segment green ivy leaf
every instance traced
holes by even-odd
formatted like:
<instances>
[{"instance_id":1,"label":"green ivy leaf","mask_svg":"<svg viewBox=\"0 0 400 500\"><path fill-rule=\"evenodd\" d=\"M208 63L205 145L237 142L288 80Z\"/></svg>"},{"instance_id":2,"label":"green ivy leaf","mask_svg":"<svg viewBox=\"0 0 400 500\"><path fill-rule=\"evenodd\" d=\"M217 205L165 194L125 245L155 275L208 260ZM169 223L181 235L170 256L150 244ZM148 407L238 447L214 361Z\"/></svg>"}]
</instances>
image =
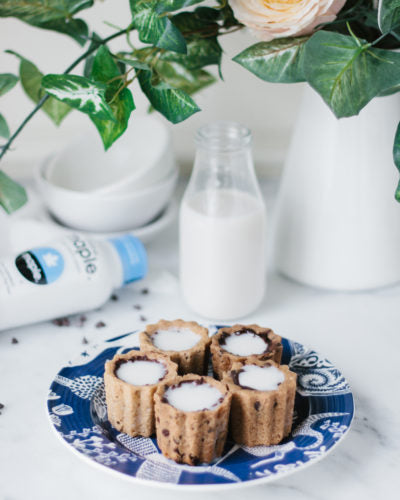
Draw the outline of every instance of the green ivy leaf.
<instances>
[{"instance_id":1,"label":"green ivy leaf","mask_svg":"<svg viewBox=\"0 0 400 500\"><path fill-rule=\"evenodd\" d=\"M221 65L222 50L216 37L211 38L198 38L187 42L187 55L180 54L171 52L167 52L162 55L162 59L166 60L178 62L190 69L196 69L211 65Z\"/></svg>"},{"instance_id":2,"label":"green ivy leaf","mask_svg":"<svg viewBox=\"0 0 400 500\"><path fill-rule=\"evenodd\" d=\"M122 74L108 49L102 45L98 50L94 59L91 74L91 79L104 84L107 86L106 97L110 106L116 121L105 120L94 116L91 117L101 136L106 151L126 130L131 113L135 108L134 101L130 90L126 88L122 88L123 80L116 78Z\"/></svg>"},{"instance_id":3,"label":"green ivy leaf","mask_svg":"<svg viewBox=\"0 0 400 500\"><path fill-rule=\"evenodd\" d=\"M80 111L100 119L116 121L113 113L105 98L106 86L100 83L96 83L84 77L76 75L64 75L50 74L43 77L42 81L42 85L46 92L62 102Z\"/></svg>"},{"instance_id":4,"label":"green ivy leaf","mask_svg":"<svg viewBox=\"0 0 400 500\"><path fill-rule=\"evenodd\" d=\"M86 78L90 78L91 73L94 59L94 54L90 54L85 60L84 69L83 73ZM100 45L99 41L102 41L101 37L99 37L94 31L92 34L92 39L88 50L91 50L99 47Z\"/></svg>"},{"instance_id":5,"label":"green ivy leaf","mask_svg":"<svg viewBox=\"0 0 400 500\"><path fill-rule=\"evenodd\" d=\"M2 137L6 139L8 139L10 135L10 132L6 121L2 114L0 114L0 137Z\"/></svg>"},{"instance_id":6,"label":"green ivy leaf","mask_svg":"<svg viewBox=\"0 0 400 500\"><path fill-rule=\"evenodd\" d=\"M203 2L205 0L158 0L156 8L157 13L162 13L174 11L191 6L195 4Z\"/></svg>"},{"instance_id":7,"label":"green ivy leaf","mask_svg":"<svg viewBox=\"0 0 400 500\"><path fill-rule=\"evenodd\" d=\"M387 33L391 31L400 26L400 0L379 0L378 9L378 26L382 33Z\"/></svg>"},{"instance_id":8,"label":"green ivy leaf","mask_svg":"<svg viewBox=\"0 0 400 500\"><path fill-rule=\"evenodd\" d=\"M19 70L21 83L25 92L36 105L45 93L41 84L43 75L37 67L33 63L17 53L12 51L6 51L9 53L16 56L20 59L20 65ZM53 98L49 98L41 108L50 119L58 126L71 110L71 108L65 104L58 101Z\"/></svg>"},{"instance_id":9,"label":"green ivy leaf","mask_svg":"<svg viewBox=\"0 0 400 500\"><path fill-rule=\"evenodd\" d=\"M337 33L324 31L319 31L312 36L305 46L303 65L305 75L308 82L322 97L338 118L356 115L375 96L396 85L400 82L400 53L392 51L373 48L366 41Z\"/></svg>"},{"instance_id":10,"label":"green ivy leaf","mask_svg":"<svg viewBox=\"0 0 400 500\"><path fill-rule=\"evenodd\" d=\"M12 213L24 205L27 201L27 195L25 189L19 184L14 181L8 176L4 172L0 171L0 204L8 214Z\"/></svg>"},{"instance_id":11,"label":"green ivy leaf","mask_svg":"<svg viewBox=\"0 0 400 500\"><path fill-rule=\"evenodd\" d=\"M292 83L305 81L302 62L303 64L304 47L309 37L299 37L295 38L282 38L273 40L269 42L261 42L249 47L232 59L263 80L270 82L283 83Z\"/></svg>"},{"instance_id":12,"label":"green ivy leaf","mask_svg":"<svg viewBox=\"0 0 400 500\"><path fill-rule=\"evenodd\" d=\"M89 31L87 24L83 20L79 19L72 19L68 20L62 19L58 19L42 23L35 25L42 29L50 30L54 31L68 35L76 41L79 45L83 46L87 42Z\"/></svg>"},{"instance_id":13,"label":"green ivy leaf","mask_svg":"<svg viewBox=\"0 0 400 500\"><path fill-rule=\"evenodd\" d=\"M6 93L14 87L18 81L18 77L12 74L8 73L3 73L5 74L0 74L0 96L4 95Z\"/></svg>"},{"instance_id":14,"label":"green ivy leaf","mask_svg":"<svg viewBox=\"0 0 400 500\"><path fill-rule=\"evenodd\" d=\"M140 41L151 44L155 46L163 49L181 53L186 53L186 43L184 37L171 21L167 15L159 15L156 9L159 0L151 0L147 1L139 0L130 0L130 4L132 15L132 23L138 32Z\"/></svg>"},{"instance_id":15,"label":"green ivy leaf","mask_svg":"<svg viewBox=\"0 0 400 500\"><path fill-rule=\"evenodd\" d=\"M400 122L397 128L394 141L393 152L393 159L396 166L400 173ZM400 202L400 180L396 190L395 197L398 202Z\"/></svg>"},{"instance_id":16,"label":"green ivy leaf","mask_svg":"<svg viewBox=\"0 0 400 500\"><path fill-rule=\"evenodd\" d=\"M216 79L212 74L200 69L191 70L184 66L176 62L163 60L161 57L157 62L155 66L156 73L161 76L159 77L172 88L181 90L191 95L216 82Z\"/></svg>"},{"instance_id":17,"label":"green ivy leaf","mask_svg":"<svg viewBox=\"0 0 400 500\"><path fill-rule=\"evenodd\" d=\"M73 19L72 16L78 12L93 6L93 0L0 0L0 17L15 17L31 25L45 29L53 30L59 32L69 35L81 44L85 43L88 31L86 23L79 19Z\"/></svg>"},{"instance_id":18,"label":"green ivy leaf","mask_svg":"<svg viewBox=\"0 0 400 500\"><path fill-rule=\"evenodd\" d=\"M200 109L190 96L182 90L172 88L168 83L162 81L154 84L152 80L152 72L141 70L137 72L139 82L142 89L155 109L164 115L167 119L173 123L178 123L186 119L196 112L200 111Z\"/></svg>"}]
</instances>

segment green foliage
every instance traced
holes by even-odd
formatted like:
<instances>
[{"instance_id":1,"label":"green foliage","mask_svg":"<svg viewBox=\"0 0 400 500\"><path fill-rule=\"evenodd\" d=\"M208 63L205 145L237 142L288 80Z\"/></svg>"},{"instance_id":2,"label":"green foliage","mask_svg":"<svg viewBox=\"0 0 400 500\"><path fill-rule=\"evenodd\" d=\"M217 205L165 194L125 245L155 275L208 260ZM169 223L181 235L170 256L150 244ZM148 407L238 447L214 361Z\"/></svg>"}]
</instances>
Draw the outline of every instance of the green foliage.
<instances>
[{"instance_id":1,"label":"green foliage","mask_svg":"<svg viewBox=\"0 0 400 500\"><path fill-rule=\"evenodd\" d=\"M158 0L150 0L146 1L140 0L130 0L130 4L132 15L132 23L137 30L139 35L139 39L144 43L148 43L160 48L186 54L187 49L184 37L171 21L168 16L158 13L157 8Z\"/></svg>"},{"instance_id":2,"label":"green foliage","mask_svg":"<svg viewBox=\"0 0 400 500\"><path fill-rule=\"evenodd\" d=\"M380 29L383 33L387 33L400 27L400 0L379 0L378 15L378 24Z\"/></svg>"},{"instance_id":3,"label":"green foliage","mask_svg":"<svg viewBox=\"0 0 400 500\"><path fill-rule=\"evenodd\" d=\"M296 38L282 38L273 40L269 42L261 42L249 47L232 59L247 69L263 80L278 83L291 83L300 82L305 80L303 69L303 60L305 44L309 37L298 37Z\"/></svg>"},{"instance_id":4,"label":"green foliage","mask_svg":"<svg viewBox=\"0 0 400 500\"><path fill-rule=\"evenodd\" d=\"M22 86L25 92L32 101L33 101L36 105L45 94L41 84L43 75L37 67L30 61L13 51L6 51L9 53L14 55L20 59L19 73ZM49 118L58 126L71 110L69 106L58 101L50 97L41 108Z\"/></svg>"},{"instance_id":5,"label":"green foliage","mask_svg":"<svg viewBox=\"0 0 400 500\"><path fill-rule=\"evenodd\" d=\"M4 95L6 93L14 87L18 81L18 77L12 74L8 73L3 73L5 74L0 74L0 96Z\"/></svg>"},{"instance_id":6,"label":"green foliage","mask_svg":"<svg viewBox=\"0 0 400 500\"><path fill-rule=\"evenodd\" d=\"M5 138L7 139L10 135L10 132L6 121L2 114L0 112L0 137Z\"/></svg>"},{"instance_id":7,"label":"green foliage","mask_svg":"<svg viewBox=\"0 0 400 500\"><path fill-rule=\"evenodd\" d=\"M356 115L369 101L380 93L394 86L400 82L400 53L375 48L363 40L333 32L319 31L306 43L303 67L306 78L310 84L322 97L338 118Z\"/></svg>"},{"instance_id":8,"label":"green foliage","mask_svg":"<svg viewBox=\"0 0 400 500\"><path fill-rule=\"evenodd\" d=\"M67 105L89 115L100 119L116 121L112 111L105 98L106 84L92 82L88 78L76 75L64 75L50 74L43 77L42 81L42 85L46 92Z\"/></svg>"},{"instance_id":9,"label":"green foliage","mask_svg":"<svg viewBox=\"0 0 400 500\"><path fill-rule=\"evenodd\" d=\"M26 203L27 199L27 195L25 189L20 185L14 181L8 176L4 172L0 171L0 204L4 209L9 214L15 211L21 207Z\"/></svg>"},{"instance_id":10,"label":"green foliage","mask_svg":"<svg viewBox=\"0 0 400 500\"><path fill-rule=\"evenodd\" d=\"M132 95L129 89L124 88L124 82L119 68L108 50L105 46L101 46L98 50L94 59L91 74L91 79L106 85L106 98L115 118L115 122L110 120L106 120L95 116L91 116L92 120L99 132L106 150L123 134L127 127L130 116L135 107Z\"/></svg>"},{"instance_id":11,"label":"green foliage","mask_svg":"<svg viewBox=\"0 0 400 500\"><path fill-rule=\"evenodd\" d=\"M156 8L157 13L161 14L167 12L175 11L187 7L191 6L198 3L200 3L204 0L158 0Z\"/></svg>"},{"instance_id":12,"label":"green foliage","mask_svg":"<svg viewBox=\"0 0 400 500\"><path fill-rule=\"evenodd\" d=\"M15 17L31 25L44 29L55 31L69 35L82 45L86 42L88 31L86 23L79 19L74 19L73 15L86 8L92 7L94 0L0 0L0 17Z\"/></svg>"},{"instance_id":13,"label":"green foliage","mask_svg":"<svg viewBox=\"0 0 400 500\"><path fill-rule=\"evenodd\" d=\"M157 81L157 79L153 79L151 71L138 70L137 74L141 88L146 95L153 107L173 123L178 123L186 119L193 114L201 110L189 95L185 91L171 87L168 83L161 81Z\"/></svg>"}]
</instances>

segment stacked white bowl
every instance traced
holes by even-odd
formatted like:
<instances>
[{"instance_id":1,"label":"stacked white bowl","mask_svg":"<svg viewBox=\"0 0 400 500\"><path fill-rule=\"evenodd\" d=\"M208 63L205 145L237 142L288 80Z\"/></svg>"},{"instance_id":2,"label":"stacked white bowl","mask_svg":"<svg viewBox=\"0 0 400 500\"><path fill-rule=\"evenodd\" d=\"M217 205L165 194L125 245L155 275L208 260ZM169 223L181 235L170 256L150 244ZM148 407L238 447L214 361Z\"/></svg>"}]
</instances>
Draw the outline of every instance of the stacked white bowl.
<instances>
[{"instance_id":1,"label":"stacked white bowl","mask_svg":"<svg viewBox=\"0 0 400 500\"><path fill-rule=\"evenodd\" d=\"M169 131L160 120L152 116L134 116L124 136L120 137L106 153L94 127L60 152L47 159L37 172L37 184L43 200L52 215L65 226L83 231L102 232L130 231L144 226L152 221L164 211L171 199L178 177L178 171L174 158Z\"/></svg>"}]
</instances>

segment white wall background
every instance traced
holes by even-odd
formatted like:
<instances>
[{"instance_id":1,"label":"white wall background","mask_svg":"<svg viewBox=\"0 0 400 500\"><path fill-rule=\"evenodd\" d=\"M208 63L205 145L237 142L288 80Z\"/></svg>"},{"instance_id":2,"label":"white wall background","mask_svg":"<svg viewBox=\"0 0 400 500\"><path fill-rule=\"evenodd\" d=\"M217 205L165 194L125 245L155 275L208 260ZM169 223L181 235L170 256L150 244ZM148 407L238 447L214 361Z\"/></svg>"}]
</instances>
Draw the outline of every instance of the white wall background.
<instances>
[{"instance_id":1,"label":"white wall background","mask_svg":"<svg viewBox=\"0 0 400 500\"><path fill-rule=\"evenodd\" d=\"M198 126L215 119L228 119L242 122L252 129L254 140L254 154L258 170L264 174L275 174L279 171L289 140L301 93L301 85L276 85L263 82L229 59L256 41L246 31L220 38L225 54L222 70L225 79L194 97L202 111L181 124L172 126L175 149L180 163L187 166L192 163L194 151L193 136ZM60 73L83 51L76 42L64 35L34 28L14 18L0 18L0 72L11 72L18 74L18 59L3 52L7 49L13 49L34 62L43 73ZM88 127L93 127L87 116L75 111L69 114L58 129L45 114L39 112L21 134L12 151L8 153L2 166L15 175L23 175L38 163L43 156L62 145ZM104 21L123 27L128 24L130 17L128 0L96 2L95 7L80 14L102 37L111 34L113 30ZM18 86L0 99L0 111L6 118L12 132L34 105ZM146 113L147 102L136 83L132 88L137 109L131 116L132 121L136 113ZM112 43L113 50L127 47L122 37ZM78 67L75 74L81 74Z\"/></svg>"}]
</instances>

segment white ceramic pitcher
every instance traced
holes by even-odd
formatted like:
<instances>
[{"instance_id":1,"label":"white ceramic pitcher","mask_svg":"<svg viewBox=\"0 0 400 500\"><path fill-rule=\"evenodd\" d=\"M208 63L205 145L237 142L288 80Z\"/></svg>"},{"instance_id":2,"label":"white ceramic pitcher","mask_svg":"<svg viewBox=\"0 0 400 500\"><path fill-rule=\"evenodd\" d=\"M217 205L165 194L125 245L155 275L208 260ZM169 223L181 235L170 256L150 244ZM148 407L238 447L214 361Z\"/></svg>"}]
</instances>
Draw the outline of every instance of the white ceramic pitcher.
<instances>
[{"instance_id":1,"label":"white ceramic pitcher","mask_svg":"<svg viewBox=\"0 0 400 500\"><path fill-rule=\"evenodd\" d=\"M400 281L400 204L393 198L398 179L398 173L392 161L393 140L400 117L400 94L374 99L356 117L337 119L314 90L307 86L286 162L278 198L276 217L275 262L278 269L287 276L308 285L337 290L360 290L380 287Z\"/></svg>"}]
</instances>

